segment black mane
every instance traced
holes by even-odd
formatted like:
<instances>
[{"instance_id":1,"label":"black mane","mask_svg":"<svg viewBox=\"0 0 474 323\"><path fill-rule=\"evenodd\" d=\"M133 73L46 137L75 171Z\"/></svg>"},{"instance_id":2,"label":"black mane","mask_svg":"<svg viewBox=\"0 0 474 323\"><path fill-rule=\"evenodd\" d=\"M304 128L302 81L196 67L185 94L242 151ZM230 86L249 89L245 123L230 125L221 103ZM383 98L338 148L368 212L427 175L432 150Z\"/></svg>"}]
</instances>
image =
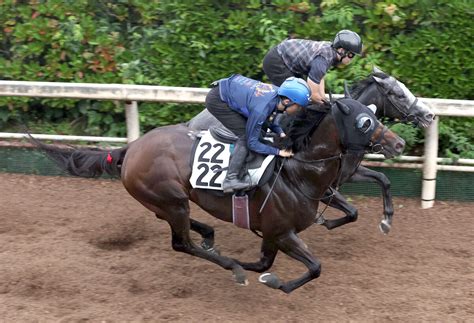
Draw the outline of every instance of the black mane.
<instances>
[{"instance_id":1,"label":"black mane","mask_svg":"<svg viewBox=\"0 0 474 323\"><path fill-rule=\"evenodd\" d=\"M292 117L286 116L285 120L281 122L281 125L287 135L288 136L281 140L278 146L284 149L291 149L294 153L305 150L309 146L312 135L319 124L326 115L330 109L330 105L326 105L324 111L320 108L317 110L309 108L305 113Z\"/></svg>"},{"instance_id":2,"label":"black mane","mask_svg":"<svg viewBox=\"0 0 474 323\"><path fill-rule=\"evenodd\" d=\"M384 79L389 77L387 74L383 73L372 73L366 78L358 82L350 88L350 93L352 97L352 98L357 100L365 90L367 87L376 82L373 76L375 76L379 78Z\"/></svg>"}]
</instances>

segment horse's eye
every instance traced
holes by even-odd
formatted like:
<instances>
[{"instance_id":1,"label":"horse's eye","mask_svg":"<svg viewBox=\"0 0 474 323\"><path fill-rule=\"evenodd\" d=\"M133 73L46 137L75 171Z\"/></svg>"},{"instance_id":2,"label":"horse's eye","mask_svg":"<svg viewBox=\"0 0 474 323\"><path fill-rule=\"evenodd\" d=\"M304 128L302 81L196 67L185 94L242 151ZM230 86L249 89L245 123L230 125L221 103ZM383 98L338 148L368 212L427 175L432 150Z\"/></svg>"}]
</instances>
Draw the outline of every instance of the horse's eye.
<instances>
[{"instance_id":1,"label":"horse's eye","mask_svg":"<svg viewBox=\"0 0 474 323\"><path fill-rule=\"evenodd\" d=\"M398 98L402 98L405 97L405 94L403 90L398 88L394 88L393 90L392 88L392 94Z\"/></svg>"},{"instance_id":2,"label":"horse's eye","mask_svg":"<svg viewBox=\"0 0 474 323\"><path fill-rule=\"evenodd\" d=\"M363 133L367 133L372 127L372 119L371 119L367 117L363 117L359 119L357 123L357 128Z\"/></svg>"},{"instance_id":3,"label":"horse's eye","mask_svg":"<svg viewBox=\"0 0 474 323\"><path fill-rule=\"evenodd\" d=\"M400 95L399 95L396 97L400 100L405 100L406 98L404 94Z\"/></svg>"}]
</instances>

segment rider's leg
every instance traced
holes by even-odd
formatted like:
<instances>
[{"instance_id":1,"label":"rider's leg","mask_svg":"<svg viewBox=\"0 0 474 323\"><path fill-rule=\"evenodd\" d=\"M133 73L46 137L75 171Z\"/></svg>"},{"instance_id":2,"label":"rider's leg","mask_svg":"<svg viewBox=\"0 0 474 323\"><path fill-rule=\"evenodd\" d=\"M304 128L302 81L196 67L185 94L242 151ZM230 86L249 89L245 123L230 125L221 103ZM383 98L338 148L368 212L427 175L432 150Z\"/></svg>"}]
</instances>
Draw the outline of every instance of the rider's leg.
<instances>
[{"instance_id":1,"label":"rider's leg","mask_svg":"<svg viewBox=\"0 0 474 323\"><path fill-rule=\"evenodd\" d=\"M279 87L288 77L295 76L288 68L279 54L278 54L276 46L268 51L263 60L263 69L265 73L268 77L271 82Z\"/></svg>"},{"instance_id":2,"label":"rider's leg","mask_svg":"<svg viewBox=\"0 0 474 323\"><path fill-rule=\"evenodd\" d=\"M223 182L222 186L224 193L229 193L235 191L242 190L248 188L249 182L239 178L239 174L242 167L246 158L248 152L246 140L244 136L243 138L239 138L235 144L234 150L231 157L226 177Z\"/></svg>"},{"instance_id":3,"label":"rider's leg","mask_svg":"<svg viewBox=\"0 0 474 323\"><path fill-rule=\"evenodd\" d=\"M229 193L235 190L241 190L249 187L250 182L239 179L239 174L242 167L243 166L248 152L246 140L246 127L247 119L237 112L233 110L224 102L220 99L218 87L214 87L208 94L206 98L206 107L223 125L234 133L240 139L235 143L235 147L231 157L226 178L224 179L223 186L224 193Z\"/></svg>"}]
</instances>

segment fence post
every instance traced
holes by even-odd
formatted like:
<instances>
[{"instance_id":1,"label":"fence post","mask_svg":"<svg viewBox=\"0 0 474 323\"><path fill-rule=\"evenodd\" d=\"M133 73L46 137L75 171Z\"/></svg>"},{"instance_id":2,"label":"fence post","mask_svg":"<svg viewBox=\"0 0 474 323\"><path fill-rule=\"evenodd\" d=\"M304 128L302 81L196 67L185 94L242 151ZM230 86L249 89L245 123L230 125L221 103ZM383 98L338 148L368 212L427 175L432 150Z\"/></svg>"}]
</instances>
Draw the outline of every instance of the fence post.
<instances>
[{"instance_id":1,"label":"fence post","mask_svg":"<svg viewBox=\"0 0 474 323\"><path fill-rule=\"evenodd\" d=\"M139 120L139 116L137 102L135 101L126 101L125 104L126 123L127 129L127 135L128 143L129 143L139 138L140 134Z\"/></svg>"},{"instance_id":2,"label":"fence post","mask_svg":"<svg viewBox=\"0 0 474 323\"><path fill-rule=\"evenodd\" d=\"M425 131L425 141L423 171L423 176L421 198L422 199L421 206L424 209L433 207L436 194L436 180L437 168L438 146L438 133L439 117L435 117L432 123Z\"/></svg>"}]
</instances>

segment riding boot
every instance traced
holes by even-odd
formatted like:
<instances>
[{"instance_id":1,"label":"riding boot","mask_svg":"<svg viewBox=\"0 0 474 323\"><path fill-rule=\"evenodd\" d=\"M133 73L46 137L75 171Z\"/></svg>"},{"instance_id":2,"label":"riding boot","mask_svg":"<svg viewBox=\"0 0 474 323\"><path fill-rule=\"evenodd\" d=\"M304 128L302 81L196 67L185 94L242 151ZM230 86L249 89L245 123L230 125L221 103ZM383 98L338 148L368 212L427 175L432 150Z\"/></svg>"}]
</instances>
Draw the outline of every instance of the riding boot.
<instances>
[{"instance_id":1,"label":"riding boot","mask_svg":"<svg viewBox=\"0 0 474 323\"><path fill-rule=\"evenodd\" d=\"M234 150L231 156L227 174L222 184L222 186L224 193L228 193L245 189L250 186L250 183L244 180L239 178L239 174L242 167L246 158L248 151L245 140L239 139L235 144Z\"/></svg>"}]
</instances>

